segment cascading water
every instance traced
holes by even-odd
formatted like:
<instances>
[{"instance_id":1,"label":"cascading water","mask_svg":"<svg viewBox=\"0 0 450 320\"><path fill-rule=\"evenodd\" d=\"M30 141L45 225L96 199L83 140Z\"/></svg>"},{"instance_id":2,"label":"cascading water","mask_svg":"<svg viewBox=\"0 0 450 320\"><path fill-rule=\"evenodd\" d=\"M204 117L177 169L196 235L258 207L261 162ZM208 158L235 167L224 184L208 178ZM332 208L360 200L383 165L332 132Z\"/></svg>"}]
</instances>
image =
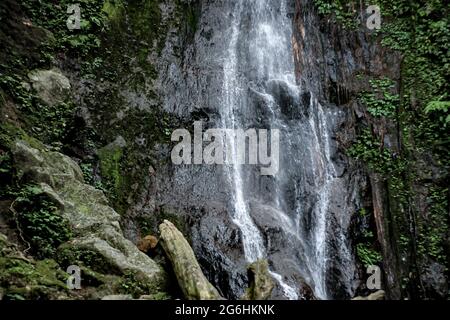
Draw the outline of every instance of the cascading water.
<instances>
[{"instance_id":1,"label":"cascading water","mask_svg":"<svg viewBox=\"0 0 450 320\"><path fill-rule=\"evenodd\" d=\"M304 298L305 287L311 287L316 297L322 299L332 298L337 290L343 296L352 296L355 265L347 236L351 217L359 200L342 164L336 164L336 145L333 139L338 124L344 118L341 111L334 107L321 105L310 89L299 86L296 77L292 42L291 44L293 0L203 0L199 27L193 45L185 52L181 68L169 61L167 76L163 81L166 88L166 110L189 118L191 112L197 110L207 113L208 127L246 130L250 128L280 130L280 169L274 177L261 176L258 166L238 165L187 167L177 167L173 175L177 183L170 185L170 197L161 199L161 203L177 206L181 203L195 204L196 208L204 208L204 212L216 212L205 216L205 226L199 228L193 244L196 251L213 270L206 274L232 298L240 298L244 286L245 268L249 263L261 259L268 259L272 276L279 284L275 293L277 297L291 299ZM232 231L238 227L245 260L241 262L241 251L235 243L236 237ZM227 152L236 158L237 146L229 142ZM216 277L218 273L230 273L226 279Z\"/></svg>"},{"instance_id":2,"label":"cascading water","mask_svg":"<svg viewBox=\"0 0 450 320\"><path fill-rule=\"evenodd\" d=\"M224 104L221 109L222 125L227 128L244 127L250 125L236 115L244 113L239 109L248 110L248 87L266 100L266 106L269 111L269 120L270 126L289 130L289 124L281 120L279 107L276 103L272 93L268 90L269 84L274 82L283 83L294 97L300 95L300 89L295 82L294 67L290 37L292 33L292 24L286 12L286 1L280 1L277 6L270 0L241 0L236 2L233 10L229 44L224 63ZM321 105L310 95L310 108L316 111L316 117L310 117L308 124L313 140L310 145L314 148L311 153L312 170L318 167L320 171L314 173L314 185L318 191L318 200L314 209L314 225L309 245L308 267L310 271L316 296L323 299L328 298L325 275L327 267L327 218L331 187L335 174L331 157L326 116ZM226 167L228 180L233 190L233 221L241 228L243 239L244 251L247 261L253 262L266 256L263 239L250 215L245 196L246 182L239 166ZM273 206L278 214L288 222L283 225L284 232L291 232L292 221L282 210L280 202L282 180L276 177ZM287 298L294 299L298 297L294 289L284 281L281 275L271 271L272 275L280 284ZM246 73L240 73L244 64L253 67ZM307 235L297 234L296 236L301 238ZM235 155L236 151L234 147L231 154Z\"/></svg>"},{"instance_id":3,"label":"cascading water","mask_svg":"<svg viewBox=\"0 0 450 320\"><path fill-rule=\"evenodd\" d=\"M248 99L243 92L243 86L239 83L238 74L238 59L237 48L240 32L241 17L243 13L244 3L251 6L255 5L257 17L264 13L263 10L270 9L264 1L257 1L253 3L249 3L249 1L240 0L236 5L233 14L233 18L231 30L231 38L224 68L224 85L223 92L225 101L221 113L223 126L229 128L238 128L243 125L235 116L235 109L239 107L245 108L245 99ZM262 237L249 214L243 191L244 185L241 172L242 167L235 165L230 167L226 166L228 180L234 189L233 200L234 204L233 221L240 227L243 237L244 253L248 262L254 262L265 257L266 255ZM296 299L297 295L294 289L284 283L281 276L272 271L270 272L281 285L286 296L291 299ZM258 32L262 32L270 37L276 36L272 34L272 26L261 21L257 26ZM231 147L231 154L233 158L237 158L237 151L235 142L231 141L227 144Z\"/></svg>"}]
</instances>

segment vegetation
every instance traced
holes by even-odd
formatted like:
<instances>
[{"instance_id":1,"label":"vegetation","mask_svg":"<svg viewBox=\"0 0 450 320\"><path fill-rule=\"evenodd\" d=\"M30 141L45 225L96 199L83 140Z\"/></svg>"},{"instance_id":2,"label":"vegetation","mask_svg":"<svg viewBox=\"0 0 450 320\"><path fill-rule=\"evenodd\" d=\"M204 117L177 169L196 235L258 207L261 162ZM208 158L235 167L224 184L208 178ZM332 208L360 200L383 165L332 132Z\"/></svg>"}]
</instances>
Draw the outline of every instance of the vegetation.
<instances>
[{"instance_id":1,"label":"vegetation","mask_svg":"<svg viewBox=\"0 0 450 320\"><path fill-rule=\"evenodd\" d=\"M320 15L321 15L330 17L347 29L353 30L357 28L362 22L358 14L361 9L358 2L354 1L336 0L313 0Z\"/></svg>"},{"instance_id":2,"label":"vegetation","mask_svg":"<svg viewBox=\"0 0 450 320\"><path fill-rule=\"evenodd\" d=\"M138 273L133 272L129 271L131 272L126 272L122 279L120 286L121 291L126 294L131 294L134 298L138 298L144 295L149 295L151 298L151 300L166 300L171 298L167 293L163 292L158 292L160 288L148 285L148 282L143 281Z\"/></svg>"},{"instance_id":3,"label":"vegetation","mask_svg":"<svg viewBox=\"0 0 450 320\"><path fill-rule=\"evenodd\" d=\"M14 213L18 228L21 232L25 241L30 245L30 249L34 252L36 257L41 258L46 258L53 257L59 245L69 240L72 235L70 227L66 219L59 214L57 206L49 200L40 188L36 186L30 185L21 189L12 207Z\"/></svg>"},{"instance_id":4,"label":"vegetation","mask_svg":"<svg viewBox=\"0 0 450 320\"><path fill-rule=\"evenodd\" d=\"M356 247L358 257L365 267L374 266L372 265L377 265L382 261L382 257L380 253L375 250L369 245L363 243L359 243Z\"/></svg>"},{"instance_id":5,"label":"vegetation","mask_svg":"<svg viewBox=\"0 0 450 320\"><path fill-rule=\"evenodd\" d=\"M348 150L348 155L361 161L369 171L382 177L386 182L392 219L391 227L397 240L403 266L415 275L405 277L406 282L412 281L421 282L417 278L432 260L448 266L449 254L445 248L449 230L448 201L448 183L450 163L449 106L449 91L450 53L448 49L450 25L448 2L440 0L427 1L417 0L400 0L396 1L378 0L373 1L358 9L361 13L369 5L377 4L380 8L382 16L382 28L376 33L384 46L401 54L401 76L398 82L385 78L372 78L369 82L371 89L358 95L358 101L366 109L365 125L360 126L358 138ZM352 10L359 5L358 1L343 2L338 0L315 0L319 13L325 16L331 16L347 28L349 20L354 20L356 15ZM366 241L357 245L357 253L361 261L366 264L379 260L379 255L372 252ZM419 285L405 286L414 291L424 290ZM418 200L425 196L425 205Z\"/></svg>"}]
</instances>

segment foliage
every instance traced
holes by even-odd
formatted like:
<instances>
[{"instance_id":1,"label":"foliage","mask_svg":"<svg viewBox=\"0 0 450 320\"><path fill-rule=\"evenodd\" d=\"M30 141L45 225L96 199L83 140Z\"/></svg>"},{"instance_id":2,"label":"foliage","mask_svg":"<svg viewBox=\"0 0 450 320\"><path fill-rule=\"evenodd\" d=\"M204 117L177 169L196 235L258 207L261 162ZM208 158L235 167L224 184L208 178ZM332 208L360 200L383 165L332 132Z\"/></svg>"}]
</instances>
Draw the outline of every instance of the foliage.
<instances>
[{"instance_id":1,"label":"foliage","mask_svg":"<svg viewBox=\"0 0 450 320\"><path fill-rule=\"evenodd\" d=\"M378 0L373 3L380 6L383 17L382 29L380 33L383 45L400 53L401 61L401 77L397 84L399 96L392 91L394 83L388 79L374 80L370 82L372 91L359 94L359 101L368 111L367 126L363 128L354 144L348 151L349 155L360 160L371 170L379 174L386 182L389 199L391 237L398 241L401 263L408 272L401 277L409 282L413 277L420 277L423 268L431 261L437 261L444 264L448 261L445 251L445 240L448 236L448 174L450 166L450 136L448 131L449 115L449 89L450 53L448 49L449 37L449 8L446 1L438 0L427 1L415 0ZM357 250L361 260L373 258L366 246L359 244ZM387 135L398 138L399 145L393 150L384 144ZM423 197L426 201L425 210L419 210L416 205ZM426 173L422 163L429 165L431 173Z\"/></svg>"},{"instance_id":2,"label":"foliage","mask_svg":"<svg viewBox=\"0 0 450 320\"><path fill-rule=\"evenodd\" d=\"M0 197L2 197L8 194L8 188L7 186L11 183L13 179L12 168L12 161L10 152L2 152L0 148L0 182L1 180L0 187Z\"/></svg>"},{"instance_id":3,"label":"foliage","mask_svg":"<svg viewBox=\"0 0 450 320\"><path fill-rule=\"evenodd\" d=\"M68 30L66 23L69 16L67 12L68 7L74 4L72 0L62 0L56 5L50 1L30 0L25 0L23 5L30 19L36 24L51 31L54 36L54 40L50 45L51 49L63 50L74 55L87 56L97 50L101 44L101 40L99 36L108 28L108 21L105 13L102 9L104 0L80 0L75 3L80 5L81 13L81 17L80 30Z\"/></svg>"},{"instance_id":4,"label":"foliage","mask_svg":"<svg viewBox=\"0 0 450 320\"><path fill-rule=\"evenodd\" d=\"M142 279L142 275L136 272L130 271L126 271L123 276L122 279L120 291L121 291L125 294L131 294L135 299L143 295L152 295L154 300L163 300L168 298L167 294L160 292L160 288L156 285L150 285L149 282Z\"/></svg>"},{"instance_id":5,"label":"foliage","mask_svg":"<svg viewBox=\"0 0 450 320\"><path fill-rule=\"evenodd\" d=\"M48 200L39 187L33 185L29 185L21 189L15 202L14 209L17 213L16 218L19 228L24 235L25 239L31 246L31 248L36 254L40 258L50 257L54 255L57 247L61 244L69 240L72 236L70 227L66 219L59 214L59 210L52 202Z\"/></svg>"},{"instance_id":6,"label":"foliage","mask_svg":"<svg viewBox=\"0 0 450 320\"><path fill-rule=\"evenodd\" d=\"M5 300L45 299L56 299L68 294L65 282L68 275L60 269L54 260L47 259L37 262L20 259L12 254L0 257L0 282L5 291Z\"/></svg>"},{"instance_id":7,"label":"foliage","mask_svg":"<svg viewBox=\"0 0 450 320\"><path fill-rule=\"evenodd\" d=\"M431 155L436 165L448 175L450 164L449 154L450 142L448 124L450 120L449 109L449 98L450 52L447 47L450 40L449 4L442 0L422 1L413 1L399 0L395 1L381 0L379 3L386 18L383 27L383 43L401 52L404 56L402 72L403 102L401 106L402 113L400 121L403 133L403 143L411 158L419 158L423 155ZM447 227L449 222L446 218L449 204L444 201L447 195L440 185L444 183L437 180L427 186L429 193L427 197L428 209L428 216L418 220L419 248L419 254L423 257L428 256L442 261L443 239L445 233L443 229ZM411 164L407 170L411 181L415 180L414 173L415 159L411 159Z\"/></svg>"},{"instance_id":8,"label":"foliage","mask_svg":"<svg viewBox=\"0 0 450 320\"><path fill-rule=\"evenodd\" d=\"M363 243L359 243L356 247L358 257L365 267L376 265L382 261L382 257L380 253L373 249L370 245Z\"/></svg>"},{"instance_id":9,"label":"foliage","mask_svg":"<svg viewBox=\"0 0 450 320\"><path fill-rule=\"evenodd\" d=\"M350 29L355 29L359 26L358 10L362 10L355 1L335 0L314 0L314 3L320 15L328 16L332 17L345 28Z\"/></svg>"},{"instance_id":10,"label":"foliage","mask_svg":"<svg viewBox=\"0 0 450 320\"><path fill-rule=\"evenodd\" d=\"M25 82L20 76L16 75L0 74L0 87L13 98L19 111L26 114L25 118L29 124L30 134L43 141L57 146L59 141L63 140L65 136L66 130L72 120L73 113L75 108L72 103L61 103L54 106L50 106L42 102L30 88L26 88Z\"/></svg>"},{"instance_id":11,"label":"foliage","mask_svg":"<svg viewBox=\"0 0 450 320\"><path fill-rule=\"evenodd\" d=\"M363 92L360 96L360 102L366 106L367 110L372 116L377 117L382 117L393 118L398 107L400 102L399 95L392 93L392 89L394 88L395 84L391 79L385 78L383 79L369 80L372 90L372 92Z\"/></svg>"},{"instance_id":12,"label":"foliage","mask_svg":"<svg viewBox=\"0 0 450 320\"><path fill-rule=\"evenodd\" d=\"M99 190L106 191L107 191L107 189L103 184L99 177L97 177L94 173L94 166L92 162L88 160L86 161L81 163L80 166L81 171L82 171L85 183L86 183L93 186L94 187Z\"/></svg>"},{"instance_id":13,"label":"foliage","mask_svg":"<svg viewBox=\"0 0 450 320\"><path fill-rule=\"evenodd\" d=\"M427 200L429 207L430 205L429 212L424 222L419 224L418 252L423 256L427 255L444 264L446 263L446 259L444 250L446 237L449 229L449 223L450 223L447 212L449 203L448 202L448 186L446 187L432 188L431 193Z\"/></svg>"},{"instance_id":14,"label":"foliage","mask_svg":"<svg viewBox=\"0 0 450 320\"><path fill-rule=\"evenodd\" d=\"M347 150L347 154L350 156L360 160L367 165L368 168L378 173L384 174L387 176L391 174L403 172L407 165L407 162L397 153L384 146L378 137L368 129L365 129L359 136L354 144Z\"/></svg>"},{"instance_id":15,"label":"foliage","mask_svg":"<svg viewBox=\"0 0 450 320\"><path fill-rule=\"evenodd\" d=\"M373 212L368 208L362 207L358 212L357 218L360 223L360 227L358 229L360 232L356 234L354 240L356 244L356 256L361 263L366 267L374 265L378 265L382 260L382 256L379 249L379 245L373 231L374 226L375 222Z\"/></svg>"},{"instance_id":16,"label":"foliage","mask_svg":"<svg viewBox=\"0 0 450 320\"><path fill-rule=\"evenodd\" d=\"M450 124L450 101L430 101L425 109L426 114L436 114L439 120L445 128L446 127Z\"/></svg>"}]
</instances>

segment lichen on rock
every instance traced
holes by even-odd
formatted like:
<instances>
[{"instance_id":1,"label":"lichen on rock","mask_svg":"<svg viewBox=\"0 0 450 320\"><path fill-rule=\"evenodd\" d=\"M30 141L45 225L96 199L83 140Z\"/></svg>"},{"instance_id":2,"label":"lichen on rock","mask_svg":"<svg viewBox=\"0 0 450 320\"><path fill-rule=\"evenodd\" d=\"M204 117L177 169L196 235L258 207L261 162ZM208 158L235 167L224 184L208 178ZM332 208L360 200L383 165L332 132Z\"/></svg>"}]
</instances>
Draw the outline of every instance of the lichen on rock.
<instances>
[{"instance_id":1,"label":"lichen on rock","mask_svg":"<svg viewBox=\"0 0 450 320\"><path fill-rule=\"evenodd\" d=\"M183 292L186 299L193 300L211 300L222 299L219 293L204 275L191 247L180 231L170 222L166 220L159 226L161 235L162 245L171 263L178 281L178 283Z\"/></svg>"}]
</instances>

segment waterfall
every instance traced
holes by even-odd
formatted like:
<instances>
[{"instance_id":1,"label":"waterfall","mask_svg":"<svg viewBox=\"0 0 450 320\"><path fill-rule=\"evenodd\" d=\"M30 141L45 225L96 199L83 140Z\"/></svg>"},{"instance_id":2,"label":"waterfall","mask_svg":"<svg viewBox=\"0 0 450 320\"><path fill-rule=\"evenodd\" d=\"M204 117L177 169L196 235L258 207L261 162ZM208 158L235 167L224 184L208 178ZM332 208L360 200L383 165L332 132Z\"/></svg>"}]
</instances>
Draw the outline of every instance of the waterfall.
<instances>
[{"instance_id":1,"label":"waterfall","mask_svg":"<svg viewBox=\"0 0 450 320\"><path fill-rule=\"evenodd\" d=\"M220 112L223 126L229 128L246 128L245 115L252 108L248 105L249 91L258 94L264 101L269 114L267 123L272 127L283 128L287 133L293 124L283 120L274 94L270 89L270 84L280 84L285 86L290 96L296 98L302 93L295 80L294 67L290 38L292 34L292 23L287 13L285 0L281 1L277 4L270 0L238 0L235 4L231 13L231 27L226 33L230 38L224 60L223 104ZM311 165L310 169L313 173L313 186L318 195L313 212L314 225L308 233L293 229L294 222L284 211L281 203L283 179L277 176L273 185L274 193L272 206L281 221L285 221L282 227L285 233L293 234L304 246L304 258L308 267L301 273L308 274L317 298L325 299L329 297L326 281L326 274L328 258L327 241L327 225L331 195L335 174L331 156L330 139L326 113L310 92L309 107L314 114L306 124L296 124L309 134ZM253 262L267 256L260 230L256 226L249 212L246 196L248 187L241 166L234 166L225 168L228 182L232 190L232 219L241 230L243 239L244 252L247 262ZM271 270L271 274L279 283L286 297L290 299L298 299L295 287L284 281L283 276ZM236 157L236 147L230 142L231 154ZM292 136L288 136L289 139L299 139Z\"/></svg>"},{"instance_id":2,"label":"waterfall","mask_svg":"<svg viewBox=\"0 0 450 320\"><path fill-rule=\"evenodd\" d=\"M245 96L242 92L244 87L239 83L238 74L238 44L244 4L248 6L254 6L256 11L252 12L256 16L266 16L266 10L270 9L269 5L263 1L259 1L248 3L252 1L239 0L236 6L232 15L233 17L231 27L231 37L224 66L224 86L223 90L224 100L224 104L221 109L222 125L228 128L238 128L243 125L235 116L236 108L241 107L245 108ZM249 210L244 197L244 191L245 183L242 178L241 167L237 165L225 167L227 178L234 191L232 200L234 204L233 217L233 221L238 225L241 230L243 238L244 253L247 261L251 263L266 257L262 236L252 220L248 211ZM277 41L283 36L272 34L275 25L270 25L262 20L254 26L272 41L276 37L280 37L271 45L277 45ZM297 299L297 295L294 289L284 282L281 276L270 270L271 275L279 282L287 298L292 299ZM226 144L231 148L231 154L233 158L237 158L237 151L235 143L232 141ZM271 55L270 48L265 47L260 51L265 55ZM269 57L270 61L274 62L275 57ZM264 60L263 56L259 55L258 58ZM272 73L280 70L271 70Z\"/></svg>"},{"instance_id":3,"label":"waterfall","mask_svg":"<svg viewBox=\"0 0 450 320\"><path fill-rule=\"evenodd\" d=\"M354 290L355 264L348 238L350 219L358 204L357 194L345 169L345 164L336 163L336 146L334 135L344 116L342 110L319 102L311 87L318 82L296 79L292 40L293 32L292 14L294 1L290 0L211 0L202 2L202 12L194 42L187 50L178 65L168 60L166 77L161 80L165 84L166 109L188 119L192 111L201 110L201 114L207 114L208 127L231 129L277 129L280 133L280 165L278 173L274 177L261 176L258 166L236 165L177 167L174 174L176 184L169 184L170 195L162 201L179 208L180 203L188 203L190 207L201 208L205 214L205 225L197 233L194 249L213 267L209 275L231 298L240 297L245 275L245 266L260 259L268 259L271 274L278 284L275 294L277 298L302 299L305 286L310 287L318 299L331 299L337 290L341 296L351 296ZM224 141L228 154L236 158L238 149L227 134ZM214 273L230 273L229 277L221 279ZM304 52L308 61L314 61L313 53ZM235 229L239 230L240 244L236 245Z\"/></svg>"}]
</instances>

